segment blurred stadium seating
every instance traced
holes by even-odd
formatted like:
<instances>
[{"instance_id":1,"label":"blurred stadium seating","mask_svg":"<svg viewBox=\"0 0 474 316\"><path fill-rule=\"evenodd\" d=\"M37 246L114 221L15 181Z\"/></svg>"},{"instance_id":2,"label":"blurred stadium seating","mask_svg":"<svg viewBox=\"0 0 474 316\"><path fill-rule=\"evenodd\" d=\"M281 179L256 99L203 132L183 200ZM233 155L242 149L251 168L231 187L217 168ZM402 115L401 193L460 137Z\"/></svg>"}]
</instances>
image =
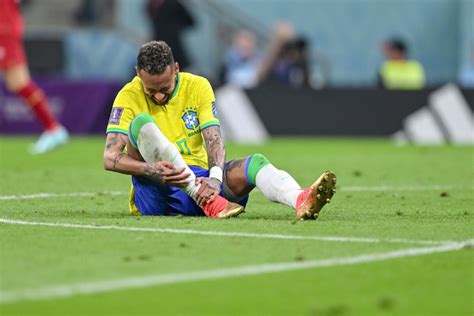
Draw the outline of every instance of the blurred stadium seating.
<instances>
[{"instance_id":1,"label":"blurred stadium seating","mask_svg":"<svg viewBox=\"0 0 474 316\"><path fill-rule=\"evenodd\" d=\"M342 111L351 104L342 105L329 95L356 100L353 95L360 95L353 89L374 90L374 96L368 99L375 100L385 94L388 101L369 105L379 107L391 107L389 113L394 112L393 119L406 114L402 109L411 108L415 110L426 105L426 92L412 93L413 98L398 99L391 94L375 89L377 68L383 60L378 45L383 39L393 35L403 36L412 48L410 55L418 59L425 67L430 90L449 82L456 82L459 69L470 62L469 50L473 43L474 0L451 1L411 0L389 1L356 0L352 1L300 0L296 3L283 1L274 2L243 0L237 2L228 0L187 0L183 3L190 9L197 21L196 27L186 33L185 44L189 51L195 72L204 75L217 85L224 54L237 30L245 28L255 33L261 47L268 41L270 29L275 22L284 19L293 23L296 29L309 40L313 71L317 72L322 57L327 64L323 87L329 92L317 93L296 92L289 88L277 91L289 100L292 95L302 114L329 108L329 113L341 113L339 123L332 131L324 129L324 135L368 135L347 127L357 123L350 119L354 115ZM27 29L25 41L32 72L46 88L49 94L66 108L72 109L77 102L70 101L71 96L55 95L54 89L49 89L52 78L60 78L63 83L84 87L82 82L99 81L111 90L103 93L109 97L91 100L81 107L104 110L84 111L101 115L92 121L102 122L101 127L67 126L72 131L97 133L105 124L111 96L134 74L136 48L150 37L150 27L145 10L146 0L119 0L106 2L108 6L91 25L79 25L73 20L82 1L27 1L24 12ZM277 120L276 109L274 121L271 111L263 110L278 101L262 87L249 93L259 114L264 112L266 125ZM35 132L38 127L10 129L6 111L12 111L12 97L0 89L0 99L3 111L1 133ZM364 125L374 135L388 135L387 125L379 120L372 120L373 126ZM354 112L366 117L374 116L358 109L360 100L353 104ZM463 90L472 109L471 91ZM309 134L318 135L322 129L306 129ZM290 129L287 134L301 134Z\"/></svg>"},{"instance_id":2,"label":"blurred stadium seating","mask_svg":"<svg viewBox=\"0 0 474 316\"><path fill-rule=\"evenodd\" d=\"M375 83L375 73L382 57L377 49L378 42L389 36L396 34L407 38L413 49L412 55L423 62L428 71L429 83L438 84L455 80L459 66L469 62L469 48L473 41L472 36L473 0L450 1L434 1L426 0L378 1L360 0L344 2L300 0L297 6L290 2L276 1L277 5L269 5L264 1L253 1L247 0L237 1L187 0L186 2L199 22L197 27L188 33L187 45L198 67L203 73L214 75L222 56L217 55L230 43L231 33L227 32L227 38L222 38L222 24L226 30L244 27L254 30L262 42L269 35L265 33L274 22L283 18L292 22L298 30L307 36L314 47L313 52L320 50L329 58L332 66L331 85L342 86L369 86ZM97 34L99 30L88 28L80 30L73 26L71 18L80 1L55 1L32 1L25 11L27 26L27 34L38 35L52 30L63 35L68 35L68 45L74 45L74 41L84 41L85 33ZM114 22L99 28L115 32L122 41L138 44L149 38L149 24L144 10L145 0L118 0L112 9ZM89 51L90 59L101 59L102 50L95 47ZM95 66L86 64L82 67L86 73L90 73ZM75 59L74 50L67 53L67 59ZM310 11L312 19L302 18ZM104 37L115 36L109 32L105 32ZM123 47L116 46L116 51ZM438 38L443 33L443 39ZM95 45L96 41L88 44ZM106 76L108 70L104 69Z\"/></svg>"}]
</instances>

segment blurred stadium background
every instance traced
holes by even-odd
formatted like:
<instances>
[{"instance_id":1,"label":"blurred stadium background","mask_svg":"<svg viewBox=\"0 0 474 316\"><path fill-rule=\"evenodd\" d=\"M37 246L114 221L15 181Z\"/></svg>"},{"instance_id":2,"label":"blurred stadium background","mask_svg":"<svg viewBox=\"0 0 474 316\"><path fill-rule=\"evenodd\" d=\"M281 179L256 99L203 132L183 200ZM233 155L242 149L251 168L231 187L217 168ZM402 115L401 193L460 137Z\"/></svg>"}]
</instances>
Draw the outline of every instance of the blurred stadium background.
<instances>
[{"instance_id":1,"label":"blurred stadium background","mask_svg":"<svg viewBox=\"0 0 474 316\"><path fill-rule=\"evenodd\" d=\"M306 44L308 84L280 84L276 89L266 79L257 85L252 85L246 94L260 121L264 130L272 135L305 135L388 136L403 128L406 116L427 105L430 92L447 83L455 83L462 89L464 97L471 109L474 101L472 82L462 82L463 69L473 70L474 50L473 33L474 5L472 0L424 0L378 1L368 0L338 1L234 1L186 0L182 2L195 21L189 28L179 27L189 65L184 69L209 77L216 90L227 81L224 72L228 52L236 33L245 29L256 37L256 50L265 54L275 25L283 20L292 23L297 38L303 38ZM45 1L24 1L23 9L26 25L25 44L31 71L49 97L53 109L72 133L103 133L110 106L117 90L133 76L137 48L144 42L153 38L152 24L147 10L148 0L71 1L49 0ZM418 61L424 66L426 77L426 88L413 91L397 92L377 89L377 75L384 60L380 47L382 42L393 37L402 38L409 48L409 57ZM1 88L0 93L2 119L0 129L1 134L40 132L40 129L21 102ZM236 135L230 121L228 125L227 136L245 139L260 137L253 135ZM331 122L324 120L312 125L310 117L331 117Z\"/></svg>"},{"instance_id":2,"label":"blurred stadium background","mask_svg":"<svg viewBox=\"0 0 474 316\"><path fill-rule=\"evenodd\" d=\"M461 247L457 243L472 239L473 203L474 13L474 0L180 0L194 22L182 28L183 49L189 58L185 70L208 77L214 87L229 158L260 151L307 184L322 167L336 170L341 190L317 223L295 223L289 209L267 202L259 192L253 192L250 210L241 217L220 223L204 219L134 218L127 213L128 177L103 171L101 156L110 109L117 91L133 77L137 48L154 37L150 5L159 7L170 0L23 0L22 7L26 30L24 41L31 73L48 97L52 110L73 136L70 144L39 157L28 154L27 146L42 128L21 100L7 90L0 76L0 209L2 225L0 312L11 315L172 314L334 315L472 315L474 283L472 246L461 245L462 251L350 267L321 270L313 269L269 275L185 283L139 289L117 286L123 291L88 296L79 294L100 292L110 286L107 280L152 276L159 272L178 280L183 272L292 261L302 265L309 260L323 260L383 251L404 251L409 247ZM255 70L243 67L234 84L229 84L229 55L239 33L245 30L255 42L255 57L269 59L276 30L284 22L292 37L283 47L295 54L297 71L280 80L255 80ZM379 72L385 60L382 47L390 39L402 39L408 48L408 56L422 64L426 78L424 86L407 89L387 89L380 86ZM236 234L236 238L179 234L193 229ZM244 239L239 234L286 234L290 240ZM132 227L136 233L94 230L102 226ZM333 236L350 236L350 242L328 242ZM65 229L71 224L85 225L84 229ZM178 234L162 234L161 229L175 229ZM315 240L293 240L295 235Z\"/></svg>"}]
</instances>

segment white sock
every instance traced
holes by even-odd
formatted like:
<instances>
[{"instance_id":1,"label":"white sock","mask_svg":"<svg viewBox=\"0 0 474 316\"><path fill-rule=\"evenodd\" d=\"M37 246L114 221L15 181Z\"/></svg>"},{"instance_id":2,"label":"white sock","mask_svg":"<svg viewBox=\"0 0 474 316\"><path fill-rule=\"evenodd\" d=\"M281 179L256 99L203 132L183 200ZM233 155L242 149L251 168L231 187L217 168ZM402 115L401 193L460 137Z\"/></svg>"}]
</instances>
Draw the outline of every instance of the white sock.
<instances>
[{"instance_id":1,"label":"white sock","mask_svg":"<svg viewBox=\"0 0 474 316\"><path fill-rule=\"evenodd\" d=\"M185 172L190 174L188 179L192 181L184 188L180 188L194 200L199 187L195 182L196 177L184 160L176 147L167 139L156 125L156 124L150 122L145 124L141 127L137 141L139 152L147 163L151 163L161 161L173 162L177 168L186 168Z\"/></svg>"},{"instance_id":2,"label":"white sock","mask_svg":"<svg viewBox=\"0 0 474 316\"><path fill-rule=\"evenodd\" d=\"M260 190L269 200L283 204L295 209L298 195L301 193L301 188L294 178L285 171L277 169L272 164L268 164L259 170L256 176L256 185Z\"/></svg>"}]
</instances>

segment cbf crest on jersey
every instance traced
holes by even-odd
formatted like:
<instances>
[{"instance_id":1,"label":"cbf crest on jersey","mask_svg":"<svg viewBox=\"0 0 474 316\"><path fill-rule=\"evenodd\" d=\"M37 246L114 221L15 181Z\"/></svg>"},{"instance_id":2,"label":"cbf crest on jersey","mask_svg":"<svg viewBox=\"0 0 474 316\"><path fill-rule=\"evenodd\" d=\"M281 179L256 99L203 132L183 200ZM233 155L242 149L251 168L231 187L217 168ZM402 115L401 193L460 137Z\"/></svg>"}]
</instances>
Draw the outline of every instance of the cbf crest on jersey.
<instances>
[{"instance_id":1,"label":"cbf crest on jersey","mask_svg":"<svg viewBox=\"0 0 474 316\"><path fill-rule=\"evenodd\" d=\"M194 130L199 127L199 120L197 116L197 112L195 111L193 111L187 110L181 117L187 129L192 130Z\"/></svg>"}]
</instances>

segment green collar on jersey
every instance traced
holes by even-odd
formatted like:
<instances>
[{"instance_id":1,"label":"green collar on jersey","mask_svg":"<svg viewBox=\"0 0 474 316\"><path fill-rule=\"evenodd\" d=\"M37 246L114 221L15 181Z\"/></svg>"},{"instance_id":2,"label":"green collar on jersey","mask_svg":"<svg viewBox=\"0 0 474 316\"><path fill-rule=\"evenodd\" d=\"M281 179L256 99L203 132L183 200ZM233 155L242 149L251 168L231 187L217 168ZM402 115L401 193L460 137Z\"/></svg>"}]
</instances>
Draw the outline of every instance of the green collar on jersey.
<instances>
[{"instance_id":1,"label":"green collar on jersey","mask_svg":"<svg viewBox=\"0 0 474 316\"><path fill-rule=\"evenodd\" d=\"M179 88L180 80L180 72L178 72L177 75L177 82L175 88L173 92L170 101L177 93Z\"/></svg>"}]
</instances>

